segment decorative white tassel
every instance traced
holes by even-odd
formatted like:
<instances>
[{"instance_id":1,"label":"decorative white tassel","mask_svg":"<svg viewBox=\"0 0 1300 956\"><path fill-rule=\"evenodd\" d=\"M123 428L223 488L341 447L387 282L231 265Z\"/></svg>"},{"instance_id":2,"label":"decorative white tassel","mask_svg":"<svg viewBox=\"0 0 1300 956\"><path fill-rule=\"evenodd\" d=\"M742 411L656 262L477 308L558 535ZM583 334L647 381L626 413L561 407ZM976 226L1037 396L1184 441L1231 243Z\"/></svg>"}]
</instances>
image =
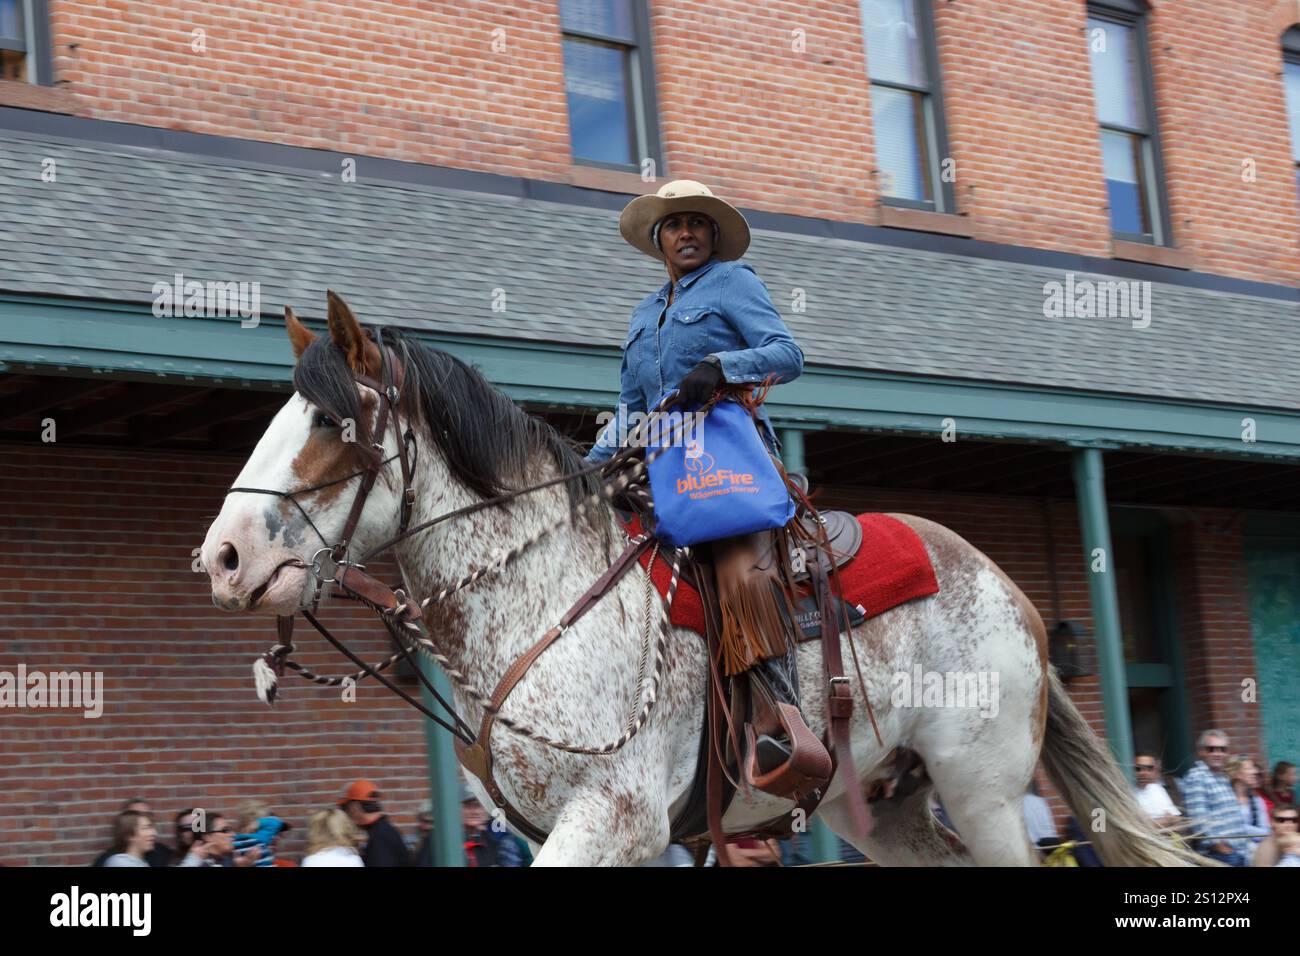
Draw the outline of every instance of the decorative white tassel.
<instances>
[{"instance_id":1,"label":"decorative white tassel","mask_svg":"<svg viewBox=\"0 0 1300 956\"><path fill-rule=\"evenodd\" d=\"M273 707L276 697L278 680L274 670L263 658L258 658L253 665L253 672L257 695L260 700Z\"/></svg>"}]
</instances>

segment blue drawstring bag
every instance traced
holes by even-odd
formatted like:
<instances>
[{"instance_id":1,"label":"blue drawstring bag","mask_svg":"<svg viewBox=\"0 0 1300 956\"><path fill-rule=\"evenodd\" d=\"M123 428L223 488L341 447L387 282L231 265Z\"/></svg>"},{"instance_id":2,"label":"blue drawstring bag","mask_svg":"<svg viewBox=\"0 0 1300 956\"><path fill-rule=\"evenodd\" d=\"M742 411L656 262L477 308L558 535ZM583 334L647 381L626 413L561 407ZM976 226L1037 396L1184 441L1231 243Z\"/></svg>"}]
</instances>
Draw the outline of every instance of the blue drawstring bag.
<instances>
[{"instance_id":1,"label":"blue drawstring bag","mask_svg":"<svg viewBox=\"0 0 1300 956\"><path fill-rule=\"evenodd\" d=\"M693 428L683 424L696 413L672 412L663 416L658 428L649 431L646 443L654 508L656 536L671 546L680 547L784 526L793 516L795 505L749 412L735 401L721 400Z\"/></svg>"}]
</instances>

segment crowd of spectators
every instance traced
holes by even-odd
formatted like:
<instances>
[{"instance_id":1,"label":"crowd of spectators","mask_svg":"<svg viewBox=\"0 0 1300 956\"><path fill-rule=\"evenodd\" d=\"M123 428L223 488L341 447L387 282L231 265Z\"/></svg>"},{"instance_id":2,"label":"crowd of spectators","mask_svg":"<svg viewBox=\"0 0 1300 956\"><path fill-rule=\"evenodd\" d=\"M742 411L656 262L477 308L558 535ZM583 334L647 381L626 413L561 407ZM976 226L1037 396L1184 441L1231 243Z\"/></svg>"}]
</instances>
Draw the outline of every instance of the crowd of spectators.
<instances>
[{"instance_id":1,"label":"crowd of spectators","mask_svg":"<svg viewBox=\"0 0 1300 956\"><path fill-rule=\"evenodd\" d=\"M1300 867L1300 836L1295 795L1298 768L1291 762L1279 760L1266 780L1257 761L1248 754L1232 753L1228 734L1211 728L1198 737L1196 761L1181 778L1164 773L1160 757L1149 750L1140 750L1134 758L1135 799L1154 824L1176 841L1210 859L1232 867ZM1062 845L1044 800L1026 795L1026 821L1032 838L1047 857ZM1089 838L1089 829L1071 817L1067 822L1065 838L1074 861L1081 866L1102 866Z\"/></svg>"},{"instance_id":2,"label":"crowd of spectators","mask_svg":"<svg viewBox=\"0 0 1300 956\"><path fill-rule=\"evenodd\" d=\"M114 867L312 866L389 867L435 865L434 845L435 819L427 800L417 816L417 834L407 839L384 811L379 787L367 779L350 784L336 805L316 810L308 817L306 843L300 860L289 859L280 851L280 840L292 827L262 802L248 801L233 818L209 808L189 807L174 814L174 845L162 842L148 801L138 798L128 801L112 822L111 843L91 865ZM1297 766L1280 760L1266 780L1252 756L1231 752L1229 735L1213 728L1199 735L1196 761L1181 779L1163 773L1159 756L1148 751L1138 752L1134 765L1136 801L1158 827L1202 855L1232 867L1300 867L1300 829L1296 802ZM459 828L467 867L519 867L531 863L529 845L495 821L467 789L462 789ZM731 845L731 858L741 866L788 865L811 861L811 842L805 834L783 841L751 840ZM1024 798L1024 815L1029 836L1047 859L1063 845L1049 806L1032 783ZM1064 826L1072 861L1082 866L1101 866L1085 827L1071 817ZM691 866L694 854L674 844L648 866ZM848 844L839 840L840 859L853 863L864 858ZM932 807L939 822L951 827L937 796Z\"/></svg>"},{"instance_id":3,"label":"crowd of spectators","mask_svg":"<svg viewBox=\"0 0 1300 956\"><path fill-rule=\"evenodd\" d=\"M1231 752L1229 735L1214 728L1201 733L1197 746L1197 760L1179 783L1174 777L1161 781L1159 757L1149 753L1139 754L1135 765L1139 773L1139 801L1157 823L1170 829L1203 855L1231 866L1300 867L1300 835L1297 831L1295 792L1298 768L1291 762L1279 761L1267 779L1263 778L1258 762L1249 755Z\"/></svg>"},{"instance_id":4,"label":"crowd of spectators","mask_svg":"<svg viewBox=\"0 0 1300 956\"><path fill-rule=\"evenodd\" d=\"M189 807L173 815L173 844L162 842L149 802L142 798L130 799L112 821L110 845L94 859L92 866L121 867L289 867L296 866L391 867L434 866L433 837L435 825L431 806L427 802L418 815L418 837L406 838L384 811L381 792L372 781L361 779L349 785L336 805L319 809L308 815L305 847L299 859L290 859L281 849L282 836L293 828L264 802L248 801L234 817L205 807ZM467 867L518 867L532 861L527 845L494 821L468 790L462 790L459 829Z\"/></svg>"}]
</instances>

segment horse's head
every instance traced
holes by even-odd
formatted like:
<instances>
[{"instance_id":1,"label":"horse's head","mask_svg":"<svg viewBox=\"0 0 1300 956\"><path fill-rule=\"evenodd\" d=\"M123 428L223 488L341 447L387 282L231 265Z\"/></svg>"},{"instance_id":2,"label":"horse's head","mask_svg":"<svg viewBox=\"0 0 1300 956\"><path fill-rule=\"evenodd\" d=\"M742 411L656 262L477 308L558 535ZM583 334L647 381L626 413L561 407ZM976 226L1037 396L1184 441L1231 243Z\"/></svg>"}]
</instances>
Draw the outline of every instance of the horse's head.
<instances>
[{"instance_id":1,"label":"horse's head","mask_svg":"<svg viewBox=\"0 0 1300 956\"><path fill-rule=\"evenodd\" d=\"M362 328L342 299L330 292L328 312L329 338L315 336L286 309L286 327L297 362L293 377L296 393L278 413L234 484L204 542L200 560L210 576L214 603L226 610L291 614L316 594L310 567L319 554L341 545L366 471L378 474L347 542L350 561L400 533L404 487L401 451L406 449L414 501L412 531L422 517L441 515L559 473L579 472L582 462L562 436L541 419L527 414L462 360L387 330L373 336ZM585 473L566 483L570 506L596 490L597 478ZM381 392L390 380L397 388L401 436L393 425L393 407ZM553 491L528 499L559 505ZM595 521L608 547L609 520ZM408 446L403 436L409 428L414 436Z\"/></svg>"},{"instance_id":2,"label":"horse's head","mask_svg":"<svg viewBox=\"0 0 1300 956\"><path fill-rule=\"evenodd\" d=\"M314 335L286 308L286 327L297 363L293 374L295 393L275 417L235 482L232 489L207 534L199 556L210 577L214 604L225 610L288 614L306 603L313 589L310 570L315 555L339 545L365 472L378 467L378 475L353 532L349 554L396 531L403 489L397 456L401 440L387 413L382 434L375 434L386 403L378 388L386 373L400 386L406 373L390 348L388 372L384 371L380 348L338 295L328 295L328 339ZM415 401L402 392L400 404L402 429L407 428Z\"/></svg>"}]
</instances>

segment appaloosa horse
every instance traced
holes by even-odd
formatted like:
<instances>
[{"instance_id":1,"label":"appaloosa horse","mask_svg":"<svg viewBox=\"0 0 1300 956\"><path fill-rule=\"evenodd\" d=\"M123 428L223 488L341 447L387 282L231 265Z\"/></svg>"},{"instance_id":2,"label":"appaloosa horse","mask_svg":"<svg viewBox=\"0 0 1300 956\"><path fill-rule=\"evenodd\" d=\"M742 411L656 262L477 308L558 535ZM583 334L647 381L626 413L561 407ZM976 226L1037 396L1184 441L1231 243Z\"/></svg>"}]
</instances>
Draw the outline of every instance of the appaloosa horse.
<instances>
[{"instance_id":1,"label":"appaloosa horse","mask_svg":"<svg viewBox=\"0 0 1300 956\"><path fill-rule=\"evenodd\" d=\"M942 588L937 595L900 605L852 630L863 681L851 670L855 700L852 749L860 780L834 779L819 814L879 864L1033 865L1039 860L1023 824L1022 799L1039 757L1080 822L1104 824L1092 837L1107 865L1173 865L1189 858L1160 838L1138 806L1108 752L1078 713L1047 663L1045 629L1032 603L987 557L951 531L924 518L897 515L921 536ZM312 557L342 534L365 456L385 463L354 527L350 555L394 536L401 508L400 437L377 389L357 384L356 375L380 381L381 353L340 298L329 294L328 338L314 336L286 310L287 331L297 360L294 394L278 412L234 486L304 493L290 500L233 490L207 533L201 554L216 605L231 612L290 615L313 600ZM667 643L656 705L639 733L613 755L567 753L503 729L494 736L495 779L509 803L549 836L536 854L537 864L640 864L665 850L671 816L692 786L704 713L707 659L699 636L673 627ZM414 431L412 525L521 486L578 470L581 460L547 424L527 415L468 366L445 353L384 332L401 369L402 427ZM624 537L611 510L604 508L564 525L504 567L429 610L426 622L440 652L477 688L492 689L505 671L613 561ZM502 712L566 740L612 739L627 725L642 649L645 571L638 565L536 661ZM573 502L596 486L589 476L474 512L400 541L393 553L410 572L416 598L473 568L490 566L506 548L568 515ZM925 672L998 675L996 708L893 703L898 675L914 673L917 664ZM873 801L874 830L864 839L850 832L846 789L893 777L892 752L901 745L921 755L930 780L902 798ZM756 792L740 792L723 818L726 831L741 832L788 810L793 804ZM820 734L826 723L821 664L816 643L801 646L799 670L809 726ZM927 801L932 780L961 839L936 824ZM457 688L454 704L472 725L482 716L478 703ZM864 694L868 695L883 742L871 730ZM490 806L484 788L471 776L470 787ZM664 604L653 601L657 624Z\"/></svg>"}]
</instances>

